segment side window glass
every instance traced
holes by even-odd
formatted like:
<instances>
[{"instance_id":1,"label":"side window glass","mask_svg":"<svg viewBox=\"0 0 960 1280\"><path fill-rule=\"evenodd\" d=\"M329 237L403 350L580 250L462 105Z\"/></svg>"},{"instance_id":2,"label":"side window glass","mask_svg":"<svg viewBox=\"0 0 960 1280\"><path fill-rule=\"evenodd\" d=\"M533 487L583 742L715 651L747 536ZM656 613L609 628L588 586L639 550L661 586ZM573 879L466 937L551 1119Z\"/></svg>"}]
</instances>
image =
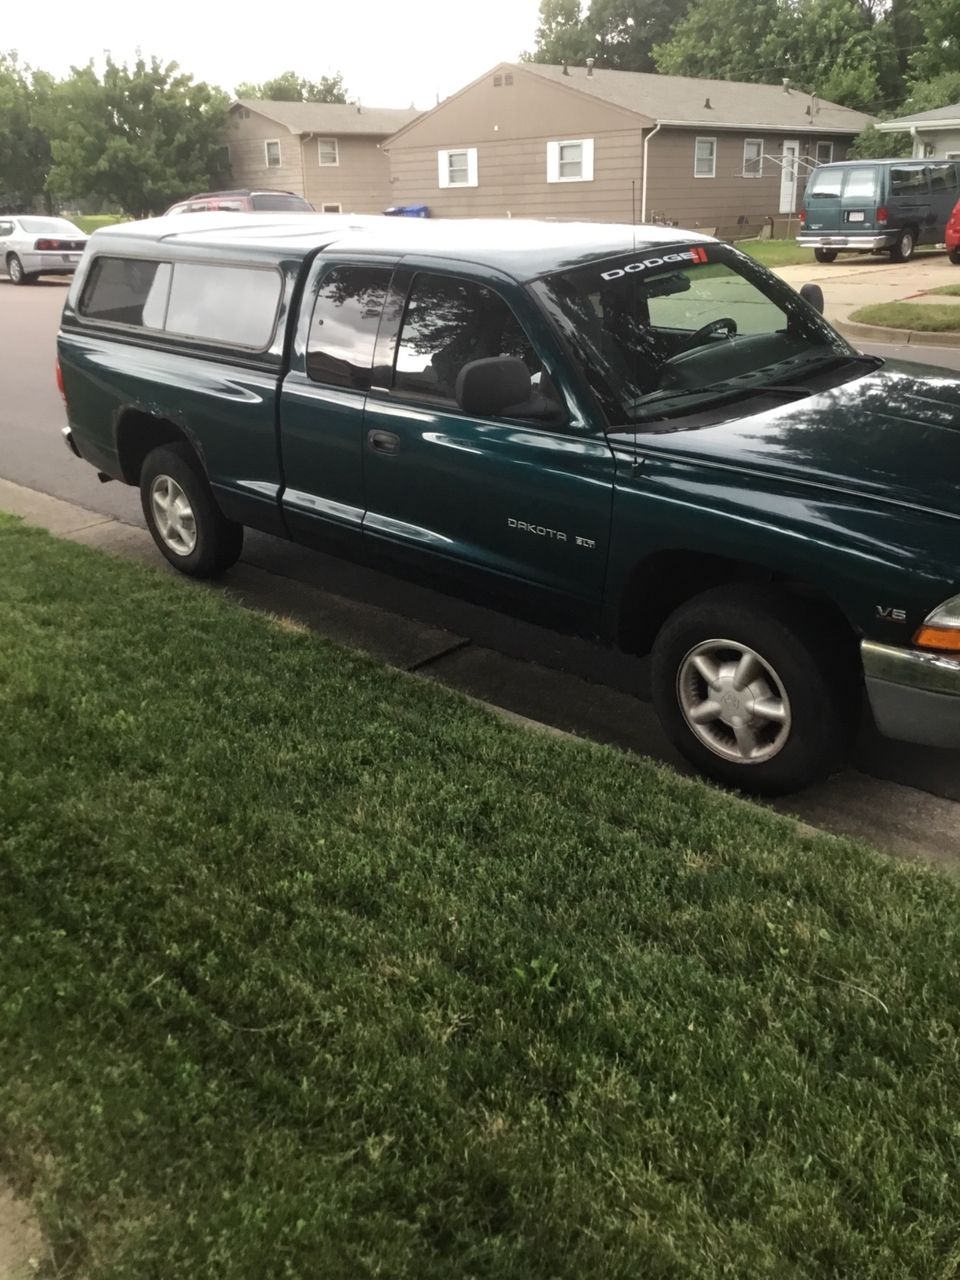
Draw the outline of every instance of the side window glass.
<instances>
[{"instance_id":1,"label":"side window glass","mask_svg":"<svg viewBox=\"0 0 960 1280\"><path fill-rule=\"evenodd\" d=\"M891 196L919 196L928 194L927 170L921 167L911 168L903 168L895 167L891 169L890 182L890 188Z\"/></svg>"},{"instance_id":2,"label":"side window glass","mask_svg":"<svg viewBox=\"0 0 960 1280\"><path fill-rule=\"evenodd\" d=\"M316 299L307 343L306 372L312 380L330 385L366 389L370 387L374 351L380 318L391 274L389 269L377 267L347 267L333 270L322 279Z\"/></svg>"},{"instance_id":3,"label":"side window glass","mask_svg":"<svg viewBox=\"0 0 960 1280\"><path fill-rule=\"evenodd\" d=\"M930 167L931 194L940 194L954 190L956 183L952 165L943 164Z\"/></svg>"},{"instance_id":4,"label":"side window glass","mask_svg":"<svg viewBox=\"0 0 960 1280\"><path fill-rule=\"evenodd\" d=\"M118 259L98 256L92 265L79 305L80 314L87 318L141 327L162 328L171 272L170 264L140 259Z\"/></svg>"},{"instance_id":5,"label":"side window glass","mask_svg":"<svg viewBox=\"0 0 960 1280\"><path fill-rule=\"evenodd\" d=\"M13 231L13 224L9 222L0 222L0 238L6 237L10 236Z\"/></svg>"},{"instance_id":6,"label":"side window glass","mask_svg":"<svg viewBox=\"0 0 960 1280\"><path fill-rule=\"evenodd\" d=\"M533 377L541 372L541 364L521 326L504 300L482 285L449 277L420 274L415 278L403 321L396 359L394 389L401 393L454 403L457 377L463 365L473 360L503 355L515 356L523 360Z\"/></svg>"}]
</instances>

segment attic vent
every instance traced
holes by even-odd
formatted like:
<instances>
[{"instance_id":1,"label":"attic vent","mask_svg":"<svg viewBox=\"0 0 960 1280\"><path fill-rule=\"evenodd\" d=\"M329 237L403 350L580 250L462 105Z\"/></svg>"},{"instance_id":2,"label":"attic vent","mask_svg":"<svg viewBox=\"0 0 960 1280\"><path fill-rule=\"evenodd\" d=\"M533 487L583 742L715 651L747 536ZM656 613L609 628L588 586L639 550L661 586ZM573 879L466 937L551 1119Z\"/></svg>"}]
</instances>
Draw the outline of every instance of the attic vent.
<instances>
[{"instance_id":1,"label":"attic vent","mask_svg":"<svg viewBox=\"0 0 960 1280\"><path fill-rule=\"evenodd\" d=\"M502 75L498 74L493 77L493 83L494 87L501 87L503 83L503 79Z\"/></svg>"},{"instance_id":2,"label":"attic vent","mask_svg":"<svg viewBox=\"0 0 960 1280\"><path fill-rule=\"evenodd\" d=\"M238 109L237 115L239 119L246 119L250 118L251 112L246 108L242 107Z\"/></svg>"},{"instance_id":3,"label":"attic vent","mask_svg":"<svg viewBox=\"0 0 960 1280\"><path fill-rule=\"evenodd\" d=\"M507 72L504 76L504 82L505 86L512 86L514 82L514 78L513 73Z\"/></svg>"}]
</instances>

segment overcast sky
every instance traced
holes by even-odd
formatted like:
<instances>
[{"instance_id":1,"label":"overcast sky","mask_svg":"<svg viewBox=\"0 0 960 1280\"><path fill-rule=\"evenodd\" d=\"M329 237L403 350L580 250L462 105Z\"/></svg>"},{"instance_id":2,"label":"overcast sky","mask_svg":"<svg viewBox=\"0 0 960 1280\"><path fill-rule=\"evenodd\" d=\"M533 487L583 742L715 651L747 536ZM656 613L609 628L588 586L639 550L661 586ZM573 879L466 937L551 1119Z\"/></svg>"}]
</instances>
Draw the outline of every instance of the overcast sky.
<instances>
[{"instance_id":1,"label":"overcast sky","mask_svg":"<svg viewBox=\"0 0 960 1280\"><path fill-rule=\"evenodd\" d=\"M144 6L133 0L95 0L84 4L55 0L38 8L28 4L10 6L0 22L0 49L18 49L22 60L60 75L93 57L99 61L107 48L117 61L130 60L138 49L178 63L197 78L217 83L231 93L240 81L260 82L289 68L311 79L340 70L349 93L369 106L429 107L502 60L516 60L522 50L532 48L539 7L538 0L330 0L316 0L312 3L238 6L216 4L208 0L164 0L162 6Z\"/></svg>"}]
</instances>

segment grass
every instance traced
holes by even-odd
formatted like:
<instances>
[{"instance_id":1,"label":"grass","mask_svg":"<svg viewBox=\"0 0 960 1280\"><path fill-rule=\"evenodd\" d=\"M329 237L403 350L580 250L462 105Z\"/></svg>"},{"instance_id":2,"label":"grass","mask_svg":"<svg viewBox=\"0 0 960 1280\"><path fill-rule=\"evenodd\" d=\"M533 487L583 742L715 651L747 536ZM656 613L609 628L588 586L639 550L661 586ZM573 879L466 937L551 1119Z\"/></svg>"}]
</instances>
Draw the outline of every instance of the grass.
<instances>
[{"instance_id":1,"label":"grass","mask_svg":"<svg viewBox=\"0 0 960 1280\"><path fill-rule=\"evenodd\" d=\"M928 332L960 332L960 306L949 304L920 304L908 302L892 302L865 306L851 313L850 320L861 323L892 328Z\"/></svg>"},{"instance_id":2,"label":"grass","mask_svg":"<svg viewBox=\"0 0 960 1280\"><path fill-rule=\"evenodd\" d=\"M80 215L70 219L83 231L88 234L102 227L130 220L124 215Z\"/></svg>"},{"instance_id":3,"label":"grass","mask_svg":"<svg viewBox=\"0 0 960 1280\"><path fill-rule=\"evenodd\" d=\"M943 286L936 287L927 291L928 293L951 296L960 296L960 284L951 284Z\"/></svg>"},{"instance_id":4,"label":"grass","mask_svg":"<svg viewBox=\"0 0 960 1280\"><path fill-rule=\"evenodd\" d=\"M61 1277L109 1280L340 1278L538 1280L956 1277L960 1254L960 889L942 877L821 836L635 758L511 728L458 697L155 571L117 562L0 518L0 1160L40 1210Z\"/></svg>"},{"instance_id":5,"label":"grass","mask_svg":"<svg viewBox=\"0 0 960 1280\"><path fill-rule=\"evenodd\" d=\"M781 240L744 240L736 242L736 247L754 258L765 266L774 267L815 263L812 250L798 246L791 238Z\"/></svg>"}]
</instances>

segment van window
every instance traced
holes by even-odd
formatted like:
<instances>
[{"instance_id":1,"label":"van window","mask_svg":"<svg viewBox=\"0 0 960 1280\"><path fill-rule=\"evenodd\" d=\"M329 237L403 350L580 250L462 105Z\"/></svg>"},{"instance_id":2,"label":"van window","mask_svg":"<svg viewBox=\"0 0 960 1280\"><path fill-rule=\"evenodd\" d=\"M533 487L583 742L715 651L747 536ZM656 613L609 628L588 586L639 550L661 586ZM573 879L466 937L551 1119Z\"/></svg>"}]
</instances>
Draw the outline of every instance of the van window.
<instances>
[{"instance_id":1,"label":"van window","mask_svg":"<svg viewBox=\"0 0 960 1280\"><path fill-rule=\"evenodd\" d=\"M840 197L844 173L843 169L819 168L812 173L807 189L807 197L819 198L830 197Z\"/></svg>"},{"instance_id":2,"label":"van window","mask_svg":"<svg viewBox=\"0 0 960 1280\"><path fill-rule=\"evenodd\" d=\"M306 355L306 370L310 379L330 385L367 389L371 386L371 370L379 323L391 274L390 269L375 267L349 267L332 271L322 280L312 316Z\"/></svg>"},{"instance_id":3,"label":"van window","mask_svg":"<svg viewBox=\"0 0 960 1280\"><path fill-rule=\"evenodd\" d=\"M134 258L128 259L98 256L93 263L83 289L78 308L80 315L89 319L147 328L162 328L171 271L170 264Z\"/></svg>"},{"instance_id":4,"label":"van window","mask_svg":"<svg viewBox=\"0 0 960 1280\"><path fill-rule=\"evenodd\" d=\"M877 169L873 166L858 166L847 170L843 193L845 198L855 199L867 201L875 201L877 193Z\"/></svg>"},{"instance_id":5,"label":"van window","mask_svg":"<svg viewBox=\"0 0 960 1280\"><path fill-rule=\"evenodd\" d=\"M890 173L890 197L926 195L928 191L928 182L926 169L922 167L892 167Z\"/></svg>"},{"instance_id":6,"label":"van window","mask_svg":"<svg viewBox=\"0 0 960 1280\"><path fill-rule=\"evenodd\" d=\"M956 192L958 188L956 166L948 163L931 165L929 170L930 176L930 186L931 194L942 194L948 192Z\"/></svg>"},{"instance_id":7,"label":"van window","mask_svg":"<svg viewBox=\"0 0 960 1280\"><path fill-rule=\"evenodd\" d=\"M274 329L282 285L281 273L271 268L243 267L193 263L177 263L174 268L165 326L166 332L256 350L263 350L269 345Z\"/></svg>"}]
</instances>

